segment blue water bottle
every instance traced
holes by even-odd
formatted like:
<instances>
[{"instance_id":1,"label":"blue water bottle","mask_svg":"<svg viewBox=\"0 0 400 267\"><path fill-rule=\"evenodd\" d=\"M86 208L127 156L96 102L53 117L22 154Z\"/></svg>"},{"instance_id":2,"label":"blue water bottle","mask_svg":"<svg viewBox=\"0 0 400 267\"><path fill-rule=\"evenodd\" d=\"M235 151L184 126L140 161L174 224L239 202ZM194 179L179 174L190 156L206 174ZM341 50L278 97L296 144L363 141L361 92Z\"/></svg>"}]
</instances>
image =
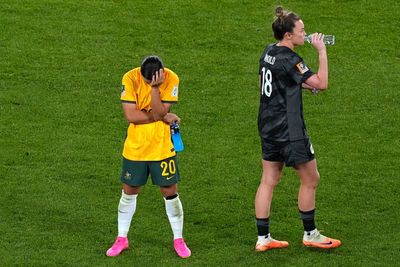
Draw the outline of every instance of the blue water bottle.
<instances>
[{"instance_id":1,"label":"blue water bottle","mask_svg":"<svg viewBox=\"0 0 400 267\"><path fill-rule=\"evenodd\" d=\"M184 146L181 137L179 127L179 125L175 123L174 122L171 126L171 136L175 151L178 152L180 152L184 150Z\"/></svg>"}]
</instances>

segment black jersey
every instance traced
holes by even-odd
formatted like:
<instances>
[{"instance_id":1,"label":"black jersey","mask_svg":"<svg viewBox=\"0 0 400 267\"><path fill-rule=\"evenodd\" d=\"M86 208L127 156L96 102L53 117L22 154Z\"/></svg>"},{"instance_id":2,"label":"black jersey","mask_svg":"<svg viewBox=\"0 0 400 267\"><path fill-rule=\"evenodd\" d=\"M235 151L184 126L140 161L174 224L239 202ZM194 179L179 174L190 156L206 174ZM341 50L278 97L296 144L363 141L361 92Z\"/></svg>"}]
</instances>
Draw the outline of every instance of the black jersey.
<instances>
[{"instance_id":1,"label":"black jersey","mask_svg":"<svg viewBox=\"0 0 400 267\"><path fill-rule=\"evenodd\" d=\"M265 48L260 59L259 71L260 77L260 103L258 119L258 127L260 136L264 139L279 142L300 140L308 137L303 117L302 94L302 83L306 81L313 73L304 63L301 57L288 47L271 44Z\"/></svg>"}]
</instances>

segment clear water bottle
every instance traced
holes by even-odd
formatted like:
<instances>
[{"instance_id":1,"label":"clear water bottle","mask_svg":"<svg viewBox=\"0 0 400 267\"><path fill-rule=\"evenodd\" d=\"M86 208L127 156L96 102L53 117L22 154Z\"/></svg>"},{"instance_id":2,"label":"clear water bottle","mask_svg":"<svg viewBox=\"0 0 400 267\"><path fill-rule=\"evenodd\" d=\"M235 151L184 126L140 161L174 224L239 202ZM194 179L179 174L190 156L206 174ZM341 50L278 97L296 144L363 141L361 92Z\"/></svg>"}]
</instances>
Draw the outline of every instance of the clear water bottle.
<instances>
[{"instance_id":1,"label":"clear water bottle","mask_svg":"<svg viewBox=\"0 0 400 267\"><path fill-rule=\"evenodd\" d=\"M335 36L333 35L324 35L323 42L324 40L325 45L334 45L335 43ZM308 43L312 43L312 35L308 35L306 36L305 36L304 40L308 42Z\"/></svg>"},{"instance_id":2,"label":"clear water bottle","mask_svg":"<svg viewBox=\"0 0 400 267\"><path fill-rule=\"evenodd\" d=\"M170 126L171 132L171 136L173 145L176 152L180 152L184 150L184 146L181 137L179 127L179 125L175 123L174 123Z\"/></svg>"}]
</instances>

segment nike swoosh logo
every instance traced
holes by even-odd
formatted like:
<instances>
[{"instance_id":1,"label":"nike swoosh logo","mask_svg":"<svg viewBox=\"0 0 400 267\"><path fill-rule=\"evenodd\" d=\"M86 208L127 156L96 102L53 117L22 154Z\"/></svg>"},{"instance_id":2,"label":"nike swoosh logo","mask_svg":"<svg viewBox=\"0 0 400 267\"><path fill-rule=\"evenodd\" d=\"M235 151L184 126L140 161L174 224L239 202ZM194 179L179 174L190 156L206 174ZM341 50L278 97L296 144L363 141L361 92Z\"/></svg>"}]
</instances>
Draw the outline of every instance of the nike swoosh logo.
<instances>
[{"instance_id":1,"label":"nike swoosh logo","mask_svg":"<svg viewBox=\"0 0 400 267\"><path fill-rule=\"evenodd\" d=\"M166 180L169 180L175 177L175 175L168 177L166 177Z\"/></svg>"},{"instance_id":2,"label":"nike swoosh logo","mask_svg":"<svg viewBox=\"0 0 400 267\"><path fill-rule=\"evenodd\" d=\"M323 245L332 245L333 244L331 240L330 242L320 243Z\"/></svg>"},{"instance_id":3,"label":"nike swoosh logo","mask_svg":"<svg viewBox=\"0 0 400 267\"><path fill-rule=\"evenodd\" d=\"M129 212L124 212L120 210L117 211L120 213L127 213Z\"/></svg>"}]
</instances>

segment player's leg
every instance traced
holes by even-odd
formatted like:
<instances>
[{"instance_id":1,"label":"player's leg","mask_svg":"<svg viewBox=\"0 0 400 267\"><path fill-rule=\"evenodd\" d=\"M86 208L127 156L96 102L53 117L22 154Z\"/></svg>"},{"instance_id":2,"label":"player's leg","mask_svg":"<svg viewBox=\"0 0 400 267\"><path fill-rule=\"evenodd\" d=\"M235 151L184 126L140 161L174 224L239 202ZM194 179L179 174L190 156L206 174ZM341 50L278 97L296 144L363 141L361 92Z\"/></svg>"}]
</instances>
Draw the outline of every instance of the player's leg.
<instances>
[{"instance_id":1,"label":"player's leg","mask_svg":"<svg viewBox=\"0 0 400 267\"><path fill-rule=\"evenodd\" d=\"M272 203L273 192L276 186L279 182L281 177L282 170L284 166L284 162L277 162L262 160L262 165L263 171L261 181L256 194L255 203L256 218L257 224L258 236L258 240L256 244L256 251L264 251L269 249L276 248L287 247L288 243L284 241L273 240L269 232L269 219L271 203Z\"/></svg>"},{"instance_id":2,"label":"player's leg","mask_svg":"<svg viewBox=\"0 0 400 267\"><path fill-rule=\"evenodd\" d=\"M315 209L315 201L316 189L320 181L320 177L319 173L317 169L317 163L315 159L298 165L294 167L296 171L300 178L300 185L298 197L298 204L299 210L304 211L310 211Z\"/></svg>"},{"instance_id":3,"label":"player's leg","mask_svg":"<svg viewBox=\"0 0 400 267\"><path fill-rule=\"evenodd\" d=\"M118 208L118 237L127 237L130 227L133 216L136 210L137 197L140 191L141 187L139 186L132 186L125 184L123 184L122 196L121 196Z\"/></svg>"},{"instance_id":4,"label":"player's leg","mask_svg":"<svg viewBox=\"0 0 400 267\"><path fill-rule=\"evenodd\" d=\"M270 161L262 160L262 171L263 169L261 180L256 194L255 203L256 218L268 218L270 213L270 207L272 202L273 192L276 186L279 182L281 177L281 173L284 166L284 162L274 162Z\"/></svg>"},{"instance_id":5,"label":"player's leg","mask_svg":"<svg viewBox=\"0 0 400 267\"><path fill-rule=\"evenodd\" d=\"M320 176L317 168L317 164L315 159L295 166L295 169L299 176L301 182L299 191L298 200L298 205L300 213L301 218L303 222L304 230L303 241L304 245L309 246L323 248L334 248L340 246L341 242L338 240L330 238L320 234L315 225L314 217L315 215L315 201L316 189L320 179Z\"/></svg>"},{"instance_id":6,"label":"player's leg","mask_svg":"<svg viewBox=\"0 0 400 267\"><path fill-rule=\"evenodd\" d=\"M187 246L183 238L182 231L183 233L183 218L184 216L182 204L179 197L177 189L177 184L169 186L161 186L160 190L164 198L165 204L166 213L172 229L174 238L174 248L177 254L182 258L186 258L190 257L191 253L190 249Z\"/></svg>"},{"instance_id":7,"label":"player's leg","mask_svg":"<svg viewBox=\"0 0 400 267\"><path fill-rule=\"evenodd\" d=\"M178 255L182 258L190 257L191 253L184 240L182 235L183 229L184 214L182 204L179 197L177 184L180 179L177 161L177 157L175 156L159 162L152 163L150 166L150 170L153 182L155 184L159 185L165 202L165 207L167 216L170 223L174 238L174 248Z\"/></svg>"},{"instance_id":8,"label":"player's leg","mask_svg":"<svg viewBox=\"0 0 400 267\"><path fill-rule=\"evenodd\" d=\"M124 159L121 177L121 181L123 182L122 194L119 202L118 209L118 235L114 243L111 248L107 250L106 255L109 256L118 256L123 250L127 249L129 245L128 238L128 234L133 216L136 210L137 197L140 191L142 185L146 183L148 175L148 170L147 163L143 162L137 162L131 161Z\"/></svg>"},{"instance_id":9,"label":"player's leg","mask_svg":"<svg viewBox=\"0 0 400 267\"><path fill-rule=\"evenodd\" d=\"M160 190L163 196L165 204L166 213L168 217L171 227L173 234L174 239L182 238L183 226L183 209L182 204L178 195L177 184L167 186L160 186Z\"/></svg>"},{"instance_id":10,"label":"player's leg","mask_svg":"<svg viewBox=\"0 0 400 267\"><path fill-rule=\"evenodd\" d=\"M317 169L317 164L315 159L298 165L294 167L296 171L300 178L300 186L298 194L298 206L301 217L303 221L304 229L305 231L309 232L315 229L314 215L315 209L315 201L316 189L320 179L319 173Z\"/></svg>"}]
</instances>

